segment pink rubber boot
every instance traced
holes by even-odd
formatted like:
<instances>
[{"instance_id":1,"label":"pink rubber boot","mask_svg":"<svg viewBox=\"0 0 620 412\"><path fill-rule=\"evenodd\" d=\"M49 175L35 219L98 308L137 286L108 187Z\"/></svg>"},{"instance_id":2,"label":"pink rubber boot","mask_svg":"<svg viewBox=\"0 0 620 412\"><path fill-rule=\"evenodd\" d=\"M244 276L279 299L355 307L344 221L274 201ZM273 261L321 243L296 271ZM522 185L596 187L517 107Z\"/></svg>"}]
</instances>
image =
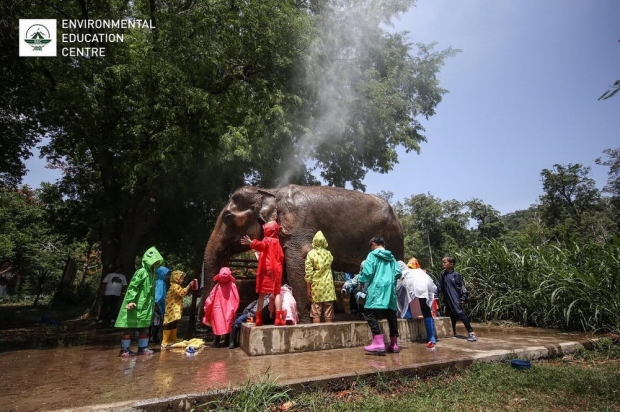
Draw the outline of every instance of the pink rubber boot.
<instances>
[{"instance_id":1,"label":"pink rubber boot","mask_svg":"<svg viewBox=\"0 0 620 412\"><path fill-rule=\"evenodd\" d=\"M368 352L379 353L385 353L386 348L385 345L384 340L384 336L385 335L382 334L378 335L373 335L373 340L370 345L364 347L364 350Z\"/></svg>"},{"instance_id":2,"label":"pink rubber boot","mask_svg":"<svg viewBox=\"0 0 620 412\"><path fill-rule=\"evenodd\" d=\"M398 337L390 337L390 343L387 348L387 351L393 353L399 353L401 349L400 348L397 343Z\"/></svg>"}]
</instances>

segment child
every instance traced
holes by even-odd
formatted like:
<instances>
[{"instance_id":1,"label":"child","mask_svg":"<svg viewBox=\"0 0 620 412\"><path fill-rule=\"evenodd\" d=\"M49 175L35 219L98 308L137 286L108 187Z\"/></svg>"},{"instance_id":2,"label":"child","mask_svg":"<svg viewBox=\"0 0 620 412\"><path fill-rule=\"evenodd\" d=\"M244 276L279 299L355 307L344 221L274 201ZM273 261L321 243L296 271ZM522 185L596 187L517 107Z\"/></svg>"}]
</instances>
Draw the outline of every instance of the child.
<instances>
[{"instance_id":1,"label":"child","mask_svg":"<svg viewBox=\"0 0 620 412\"><path fill-rule=\"evenodd\" d=\"M281 298L279 297L281 286L283 267L284 254L278 238L280 227L277 222L273 221L263 224L264 237L262 241L257 239L251 240L249 236L244 236L240 241L241 244L249 246L254 250L259 252L259 257L256 278L256 291L259 295L256 316L256 326L263 326L262 313L263 305L265 294L270 293L274 295L276 310L276 317L274 325L278 326L285 325L285 321L283 318L283 312L281 308Z\"/></svg>"},{"instance_id":2,"label":"child","mask_svg":"<svg viewBox=\"0 0 620 412\"><path fill-rule=\"evenodd\" d=\"M181 286L186 276L184 272L177 270L172 272L170 280L170 287L167 293L165 305L165 312L163 324L164 326L161 348L165 349L169 347L173 344L182 341L177 336L178 321L182 318L183 304L183 299L193 287L194 283L198 281L194 279L184 288Z\"/></svg>"},{"instance_id":3,"label":"child","mask_svg":"<svg viewBox=\"0 0 620 412\"><path fill-rule=\"evenodd\" d=\"M315 235L312 242L312 248L308 253L305 262L305 279L307 287L307 294L312 303L310 316L313 323L320 323L322 313L327 323L333 322L333 308L336 297L333 275L331 269L333 258L332 254L327 250L328 244L326 239L320 230Z\"/></svg>"},{"instance_id":4,"label":"child","mask_svg":"<svg viewBox=\"0 0 620 412\"><path fill-rule=\"evenodd\" d=\"M239 304L239 297L234 277L232 276L231 271L228 267L223 267L214 278L217 283L211 291L209 297L205 300L203 323L209 326L212 326L215 337L213 347L217 348L222 346L221 342L223 336L223 347L229 346L230 342L229 338L235 317Z\"/></svg>"},{"instance_id":5,"label":"child","mask_svg":"<svg viewBox=\"0 0 620 412\"><path fill-rule=\"evenodd\" d=\"M122 358L127 358L135 356L137 354L130 350L131 340L132 333L137 330L139 334L137 355L152 355L154 352L148 348L149 336L149 329L154 311L154 273L157 268L164 263L163 258L155 247L151 247L145 253L142 258L142 267L135 272L129 284L114 327L124 328L121 344L121 350L119 354Z\"/></svg>"},{"instance_id":6,"label":"child","mask_svg":"<svg viewBox=\"0 0 620 412\"><path fill-rule=\"evenodd\" d=\"M444 269L440 276L437 292L438 295L443 292L444 302L450 314L453 334L456 338L456 321L460 318L468 332L468 336L467 341L474 342L478 339L468 319L464 312L462 306L468 300L468 293L463 283L462 277L458 272L454 271L455 261L455 257L447 256L442 259L442 265Z\"/></svg>"},{"instance_id":7,"label":"child","mask_svg":"<svg viewBox=\"0 0 620 412\"><path fill-rule=\"evenodd\" d=\"M296 301L293 295L292 288L286 284L282 285L280 294L282 311L282 315L284 318L286 325L295 325L299 323L299 318L298 314Z\"/></svg>"},{"instance_id":8,"label":"child","mask_svg":"<svg viewBox=\"0 0 620 412\"><path fill-rule=\"evenodd\" d=\"M424 320L427 337L427 348L431 349L435 347L436 341L434 320L432 314L432 306L437 288L431 277L421 268L419 263L416 258L411 258L407 264L401 261L398 261L399 266L402 270L402 276L396 287L397 295L398 313L401 318L405 318L405 315L408 311L415 316L419 313Z\"/></svg>"},{"instance_id":9,"label":"child","mask_svg":"<svg viewBox=\"0 0 620 412\"><path fill-rule=\"evenodd\" d=\"M385 240L380 237L373 237L370 242L371 251L367 256L359 278L359 282L367 284L367 298L365 303L364 316L371 330L373 337L372 343L363 349L368 352L382 355L386 351L394 353L401 352L398 343L397 302L395 288L396 282L401 276L401 271L392 253L385 249ZM377 320L378 316L387 316L390 336L390 345L386 348L381 327Z\"/></svg>"},{"instance_id":10,"label":"child","mask_svg":"<svg viewBox=\"0 0 620 412\"><path fill-rule=\"evenodd\" d=\"M161 265L155 272L156 273L155 288L155 308L150 334L150 342L158 344L160 343L159 335L159 331L162 324L165 311L165 303L167 292L167 283L169 283L169 277L171 273L171 270Z\"/></svg>"},{"instance_id":11,"label":"child","mask_svg":"<svg viewBox=\"0 0 620 412\"><path fill-rule=\"evenodd\" d=\"M241 315L236 318L233 324L229 345L229 349L235 349L238 345L238 335L242 325L250 316L255 317L258 305L258 300L255 300L248 305L243 311ZM263 302L262 319L264 325L270 325L274 323L275 309L275 302L271 294L266 294Z\"/></svg>"},{"instance_id":12,"label":"child","mask_svg":"<svg viewBox=\"0 0 620 412\"><path fill-rule=\"evenodd\" d=\"M364 305L366 297L366 290L365 285L359 282L359 273L344 282L341 292L343 296L349 295L350 299L350 305L351 313L355 314L358 313L363 320L364 318L363 312L364 310ZM365 259L360 266L360 274L361 272L365 262Z\"/></svg>"}]
</instances>

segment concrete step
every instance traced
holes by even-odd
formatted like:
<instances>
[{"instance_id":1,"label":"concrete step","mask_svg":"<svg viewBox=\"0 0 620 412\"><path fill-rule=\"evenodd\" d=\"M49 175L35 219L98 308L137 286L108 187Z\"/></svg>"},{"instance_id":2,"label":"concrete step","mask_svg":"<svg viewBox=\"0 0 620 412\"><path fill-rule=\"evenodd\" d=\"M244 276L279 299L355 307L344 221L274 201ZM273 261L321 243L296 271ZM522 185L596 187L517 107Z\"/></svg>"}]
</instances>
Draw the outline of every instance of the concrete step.
<instances>
[{"instance_id":1,"label":"concrete step","mask_svg":"<svg viewBox=\"0 0 620 412\"><path fill-rule=\"evenodd\" d=\"M363 346L368 344L372 338L372 334L366 321L356 320L358 321L344 321L328 323L275 326L269 325L257 327L243 324L240 333L240 346L245 353L251 356L281 354L324 350ZM426 332L423 319L398 319L399 341L413 341L426 340ZM435 321L436 334L439 339L453 336L449 317L437 317ZM387 320L379 320L380 325L385 334L385 342L389 341Z\"/></svg>"}]
</instances>

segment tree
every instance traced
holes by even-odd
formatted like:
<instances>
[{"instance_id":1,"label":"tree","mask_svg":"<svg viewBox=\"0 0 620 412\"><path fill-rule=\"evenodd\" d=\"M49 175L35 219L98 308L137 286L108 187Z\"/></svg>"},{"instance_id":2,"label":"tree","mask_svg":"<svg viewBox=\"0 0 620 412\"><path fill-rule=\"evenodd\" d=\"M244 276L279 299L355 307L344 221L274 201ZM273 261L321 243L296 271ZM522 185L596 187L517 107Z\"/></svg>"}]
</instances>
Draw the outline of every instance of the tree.
<instances>
[{"instance_id":1,"label":"tree","mask_svg":"<svg viewBox=\"0 0 620 412\"><path fill-rule=\"evenodd\" d=\"M557 240L566 240L584 233L597 233L596 229L592 226L594 222L591 215L600 212L602 206L600 193L596 187L594 180L589 177L590 168L577 164L569 164L565 166L556 164L552 170L544 169L541 173L544 194L540 196L541 205L540 206L542 218L548 228L552 229L552 236Z\"/></svg>"},{"instance_id":2,"label":"tree","mask_svg":"<svg viewBox=\"0 0 620 412\"><path fill-rule=\"evenodd\" d=\"M481 199L475 198L464 203L470 209L470 217L477 222L477 227L475 230L480 238L489 239L496 239L502 236L507 231L504 223L500 218L500 213L490 205L485 204Z\"/></svg>"},{"instance_id":3,"label":"tree","mask_svg":"<svg viewBox=\"0 0 620 412\"><path fill-rule=\"evenodd\" d=\"M52 166L62 171L63 178L49 194L64 217L68 237L83 236L101 245L104 272L121 263L129 276L139 252L154 244L165 245L164 257L192 260L191 265L197 266L210 229L224 201L238 187L247 183L266 187L289 182L318 183L312 173L318 173L330 185L359 187L367 170L386 172L397 162L396 147L417 150L424 138L419 116L431 117L444 92L435 75L453 51L434 52L432 46L418 45L416 55L403 34L389 34L380 26L413 4L411 0L384 2L269 0L258 2L213 2L205 0L186 2L105 0L91 4L75 0L46 1L32 0L11 14L16 19L43 15L59 19L151 19L156 30L124 30L125 42L106 43L106 57L90 59L61 56L55 59L32 59L32 70L24 71L24 88L34 84L45 93L45 108L36 118L49 139L42 151ZM335 107L347 108L334 127L330 127ZM346 22L354 37L335 29Z\"/></svg>"},{"instance_id":4,"label":"tree","mask_svg":"<svg viewBox=\"0 0 620 412\"><path fill-rule=\"evenodd\" d=\"M46 222L45 211L38 197L38 193L32 190L27 185L18 190L0 189L0 226L2 230L0 236L0 256L4 259L11 260L18 270L15 286L15 292L20 293L24 291L35 296L34 305L38 303L41 294L54 291L62 273L63 264L69 256L69 247L62 237L52 232Z\"/></svg>"},{"instance_id":5,"label":"tree","mask_svg":"<svg viewBox=\"0 0 620 412\"><path fill-rule=\"evenodd\" d=\"M24 161L31 156L30 149L39 141L46 131L42 124L38 120L38 116L45 110L46 92L45 81L41 78L34 79L24 74L36 69L37 64L36 59L27 59L18 56L17 49L19 42L19 30L6 23L13 22L17 23L19 16L26 12L29 6L27 2L7 0L0 3L0 14L3 20L0 29L0 100L0 151L3 155L3 159L0 163L0 187L16 189L26 172Z\"/></svg>"},{"instance_id":6,"label":"tree","mask_svg":"<svg viewBox=\"0 0 620 412\"><path fill-rule=\"evenodd\" d=\"M442 236L440 223L443 215L440 199L436 198L430 194L425 194L415 195L405 199L403 204L398 204L397 209L401 213L399 217L403 226L405 247L405 256L415 256L422 262L426 262L432 267L437 256L441 249L442 241Z\"/></svg>"},{"instance_id":7,"label":"tree","mask_svg":"<svg viewBox=\"0 0 620 412\"><path fill-rule=\"evenodd\" d=\"M600 157L595 160L596 164L610 167L608 174L608 178L606 186L602 190L608 193L615 197L620 197L620 148L616 149L607 149L602 152L607 156L607 160Z\"/></svg>"},{"instance_id":8,"label":"tree","mask_svg":"<svg viewBox=\"0 0 620 412\"><path fill-rule=\"evenodd\" d=\"M608 179L606 185L603 189L604 192L611 194L611 198L609 201L610 208L609 209L612 215L612 220L616 222L615 229L616 234L620 234L620 149L607 149L602 152L607 155L607 159L597 158L595 161L597 165L609 166Z\"/></svg>"}]
</instances>

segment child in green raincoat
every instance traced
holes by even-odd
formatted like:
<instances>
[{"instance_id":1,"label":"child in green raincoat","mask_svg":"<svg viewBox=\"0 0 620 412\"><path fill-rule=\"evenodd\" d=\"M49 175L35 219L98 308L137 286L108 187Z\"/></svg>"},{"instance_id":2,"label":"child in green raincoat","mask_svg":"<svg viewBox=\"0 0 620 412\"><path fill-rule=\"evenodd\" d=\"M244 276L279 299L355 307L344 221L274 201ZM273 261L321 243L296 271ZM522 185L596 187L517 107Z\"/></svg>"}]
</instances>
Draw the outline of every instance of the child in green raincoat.
<instances>
[{"instance_id":1,"label":"child in green raincoat","mask_svg":"<svg viewBox=\"0 0 620 412\"><path fill-rule=\"evenodd\" d=\"M327 250L328 244L326 239L320 230L315 235L312 242L312 249L309 251L305 261L305 279L307 286L307 294L311 301L311 316L313 323L320 323L322 314L325 318L325 322L333 322L333 309L336 298L336 294L331 266L333 259L332 253Z\"/></svg>"},{"instance_id":2,"label":"child in green raincoat","mask_svg":"<svg viewBox=\"0 0 620 412\"><path fill-rule=\"evenodd\" d=\"M149 338L149 330L154 310L154 306L155 270L164 263L164 259L155 247L151 247L144 254L142 260L142 268L138 269L133 276L129 284L115 324L116 328L124 328L119 356L126 358L135 356L137 354L130 350L131 340L132 334L137 330L139 334L137 355L150 355L154 353L148 346Z\"/></svg>"}]
</instances>

